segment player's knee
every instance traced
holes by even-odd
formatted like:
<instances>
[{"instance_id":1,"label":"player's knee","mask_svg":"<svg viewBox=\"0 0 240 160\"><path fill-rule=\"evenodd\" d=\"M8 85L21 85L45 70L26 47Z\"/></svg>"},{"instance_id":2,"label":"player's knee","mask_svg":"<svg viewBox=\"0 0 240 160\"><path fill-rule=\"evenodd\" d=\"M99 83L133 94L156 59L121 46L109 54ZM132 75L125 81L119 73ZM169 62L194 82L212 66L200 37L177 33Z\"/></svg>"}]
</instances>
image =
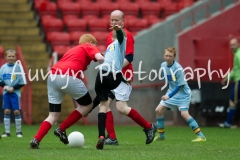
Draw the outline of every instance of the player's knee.
<instances>
[{"instance_id":1,"label":"player's knee","mask_svg":"<svg viewBox=\"0 0 240 160\"><path fill-rule=\"evenodd\" d=\"M79 105L85 106L92 105L92 99L88 91L84 96L76 100Z\"/></svg>"},{"instance_id":2,"label":"player's knee","mask_svg":"<svg viewBox=\"0 0 240 160\"><path fill-rule=\"evenodd\" d=\"M236 110L236 106L229 106L229 109L234 110Z\"/></svg>"},{"instance_id":3,"label":"player's knee","mask_svg":"<svg viewBox=\"0 0 240 160\"><path fill-rule=\"evenodd\" d=\"M9 109L5 109L4 112L4 114L10 114L11 112L11 110Z\"/></svg>"},{"instance_id":4,"label":"player's knee","mask_svg":"<svg viewBox=\"0 0 240 160\"><path fill-rule=\"evenodd\" d=\"M122 114L126 114L128 106L127 107L126 103L118 102L116 104L116 108L118 112Z\"/></svg>"},{"instance_id":5,"label":"player's knee","mask_svg":"<svg viewBox=\"0 0 240 160\"><path fill-rule=\"evenodd\" d=\"M156 106L155 113L158 114L163 114L164 112L164 110L162 106L160 104L157 108Z\"/></svg>"},{"instance_id":6,"label":"player's knee","mask_svg":"<svg viewBox=\"0 0 240 160\"><path fill-rule=\"evenodd\" d=\"M14 115L19 115L20 114L20 110L14 110Z\"/></svg>"},{"instance_id":7,"label":"player's knee","mask_svg":"<svg viewBox=\"0 0 240 160\"><path fill-rule=\"evenodd\" d=\"M181 111L181 115L184 119L190 116L188 112L189 111Z\"/></svg>"}]
</instances>

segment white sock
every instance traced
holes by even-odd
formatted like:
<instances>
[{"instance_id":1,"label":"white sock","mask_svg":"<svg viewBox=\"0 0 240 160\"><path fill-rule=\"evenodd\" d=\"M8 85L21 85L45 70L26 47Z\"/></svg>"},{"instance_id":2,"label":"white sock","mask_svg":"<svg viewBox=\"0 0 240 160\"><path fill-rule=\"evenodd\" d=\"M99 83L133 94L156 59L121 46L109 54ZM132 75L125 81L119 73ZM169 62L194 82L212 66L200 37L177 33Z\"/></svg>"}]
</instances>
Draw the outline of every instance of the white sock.
<instances>
[{"instance_id":1,"label":"white sock","mask_svg":"<svg viewBox=\"0 0 240 160\"><path fill-rule=\"evenodd\" d=\"M10 133L10 114L4 114L4 121L5 131L6 133Z\"/></svg>"},{"instance_id":2,"label":"white sock","mask_svg":"<svg viewBox=\"0 0 240 160\"><path fill-rule=\"evenodd\" d=\"M21 125L22 121L20 113L19 115L15 115L15 120L16 128L16 132L21 132Z\"/></svg>"}]
</instances>

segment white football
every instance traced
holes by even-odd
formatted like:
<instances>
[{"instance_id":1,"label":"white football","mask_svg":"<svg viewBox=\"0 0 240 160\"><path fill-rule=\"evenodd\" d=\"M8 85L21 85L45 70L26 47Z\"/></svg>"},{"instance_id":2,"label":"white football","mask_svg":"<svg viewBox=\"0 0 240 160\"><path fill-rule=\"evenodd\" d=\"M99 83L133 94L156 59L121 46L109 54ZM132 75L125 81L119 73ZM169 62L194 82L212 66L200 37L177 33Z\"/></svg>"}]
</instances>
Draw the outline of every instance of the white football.
<instances>
[{"instance_id":1,"label":"white football","mask_svg":"<svg viewBox=\"0 0 240 160\"><path fill-rule=\"evenodd\" d=\"M71 132L68 137L69 144L67 144L71 147L81 147L85 144L85 140L84 136L81 132L75 131L73 132Z\"/></svg>"}]
</instances>

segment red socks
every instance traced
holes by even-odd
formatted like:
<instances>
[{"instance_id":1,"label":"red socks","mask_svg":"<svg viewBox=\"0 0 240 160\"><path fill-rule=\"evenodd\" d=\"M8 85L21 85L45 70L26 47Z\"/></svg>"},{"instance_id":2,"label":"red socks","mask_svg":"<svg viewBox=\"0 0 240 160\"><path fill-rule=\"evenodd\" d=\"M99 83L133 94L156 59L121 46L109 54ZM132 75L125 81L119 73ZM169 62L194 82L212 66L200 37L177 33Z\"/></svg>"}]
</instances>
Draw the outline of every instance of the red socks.
<instances>
[{"instance_id":1,"label":"red socks","mask_svg":"<svg viewBox=\"0 0 240 160\"><path fill-rule=\"evenodd\" d=\"M35 138L40 142L45 135L46 135L51 128L53 126L47 121L43 121L37 133L34 137Z\"/></svg>"},{"instance_id":2,"label":"red socks","mask_svg":"<svg viewBox=\"0 0 240 160\"><path fill-rule=\"evenodd\" d=\"M151 128L151 124L144 119L135 109L131 108L131 109L128 115L127 116L131 118L133 120L138 124L144 128L145 129L150 129Z\"/></svg>"},{"instance_id":3,"label":"red socks","mask_svg":"<svg viewBox=\"0 0 240 160\"><path fill-rule=\"evenodd\" d=\"M82 115L79 111L75 110L66 118L68 119L63 120L65 121L61 123L60 126L59 126L62 131L64 131L75 123L81 118L82 118Z\"/></svg>"},{"instance_id":4,"label":"red socks","mask_svg":"<svg viewBox=\"0 0 240 160\"><path fill-rule=\"evenodd\" d=\"M116 134L114 128L114 122L113 115L111 111L108 111L106 114L107 118L106 119L106 129L108 134L110 138L115 139L116 139Z\"/></svg>"}]
</instances>

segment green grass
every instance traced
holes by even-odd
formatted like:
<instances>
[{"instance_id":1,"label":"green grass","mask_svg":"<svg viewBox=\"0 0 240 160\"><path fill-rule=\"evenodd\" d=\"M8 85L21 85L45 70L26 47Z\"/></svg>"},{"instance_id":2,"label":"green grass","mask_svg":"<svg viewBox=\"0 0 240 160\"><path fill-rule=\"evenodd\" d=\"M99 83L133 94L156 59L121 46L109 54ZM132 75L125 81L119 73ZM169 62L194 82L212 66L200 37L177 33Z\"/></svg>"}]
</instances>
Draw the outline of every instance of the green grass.
<instances>
[{"instance_id":1,"label":"green grass","mask_svg":"<svg viewBox=\"0 0 240 160\"><path fill-rule=\"evenodd\" d=\"M73 126L67 130L67 133L78 130L84 134L86 141L84 148L71 148L68 146L61 143L58 138L53 135L53 130L58 126L54 126L44 138L40 145L40 149L36 150L30 149L29 144L32 138L38 130L39 125L31 126L23 126L23 130L24 138L17 138L15 135L15 126L11 125L11 137L0 139L0 160L18 160L22 159L31 160L37 159L46 160L51 160L55 159L60 160L73 160L77 159L86 160L105 159L103 160L119 159L123 160L127 159L134 160L141 160L139 159L148 160L154 159L165 160L171 160L175 159L179 160L183 159L184 160L213 160L211 159L222 160L239 159L240 155L240 129L206 128L201 128L207 138L207 142L193 143L190 141L195 138L195 136L189 127L165 127L166 139L167 140L154 142L149 145L145 145L145 135L141 128L137 126L117 126L116 129L118 140L120 144L119 146L104 146L104 150L97 150L95 147L97 140L98 131L97 126Z\"/></svg>"}]
</instances>

